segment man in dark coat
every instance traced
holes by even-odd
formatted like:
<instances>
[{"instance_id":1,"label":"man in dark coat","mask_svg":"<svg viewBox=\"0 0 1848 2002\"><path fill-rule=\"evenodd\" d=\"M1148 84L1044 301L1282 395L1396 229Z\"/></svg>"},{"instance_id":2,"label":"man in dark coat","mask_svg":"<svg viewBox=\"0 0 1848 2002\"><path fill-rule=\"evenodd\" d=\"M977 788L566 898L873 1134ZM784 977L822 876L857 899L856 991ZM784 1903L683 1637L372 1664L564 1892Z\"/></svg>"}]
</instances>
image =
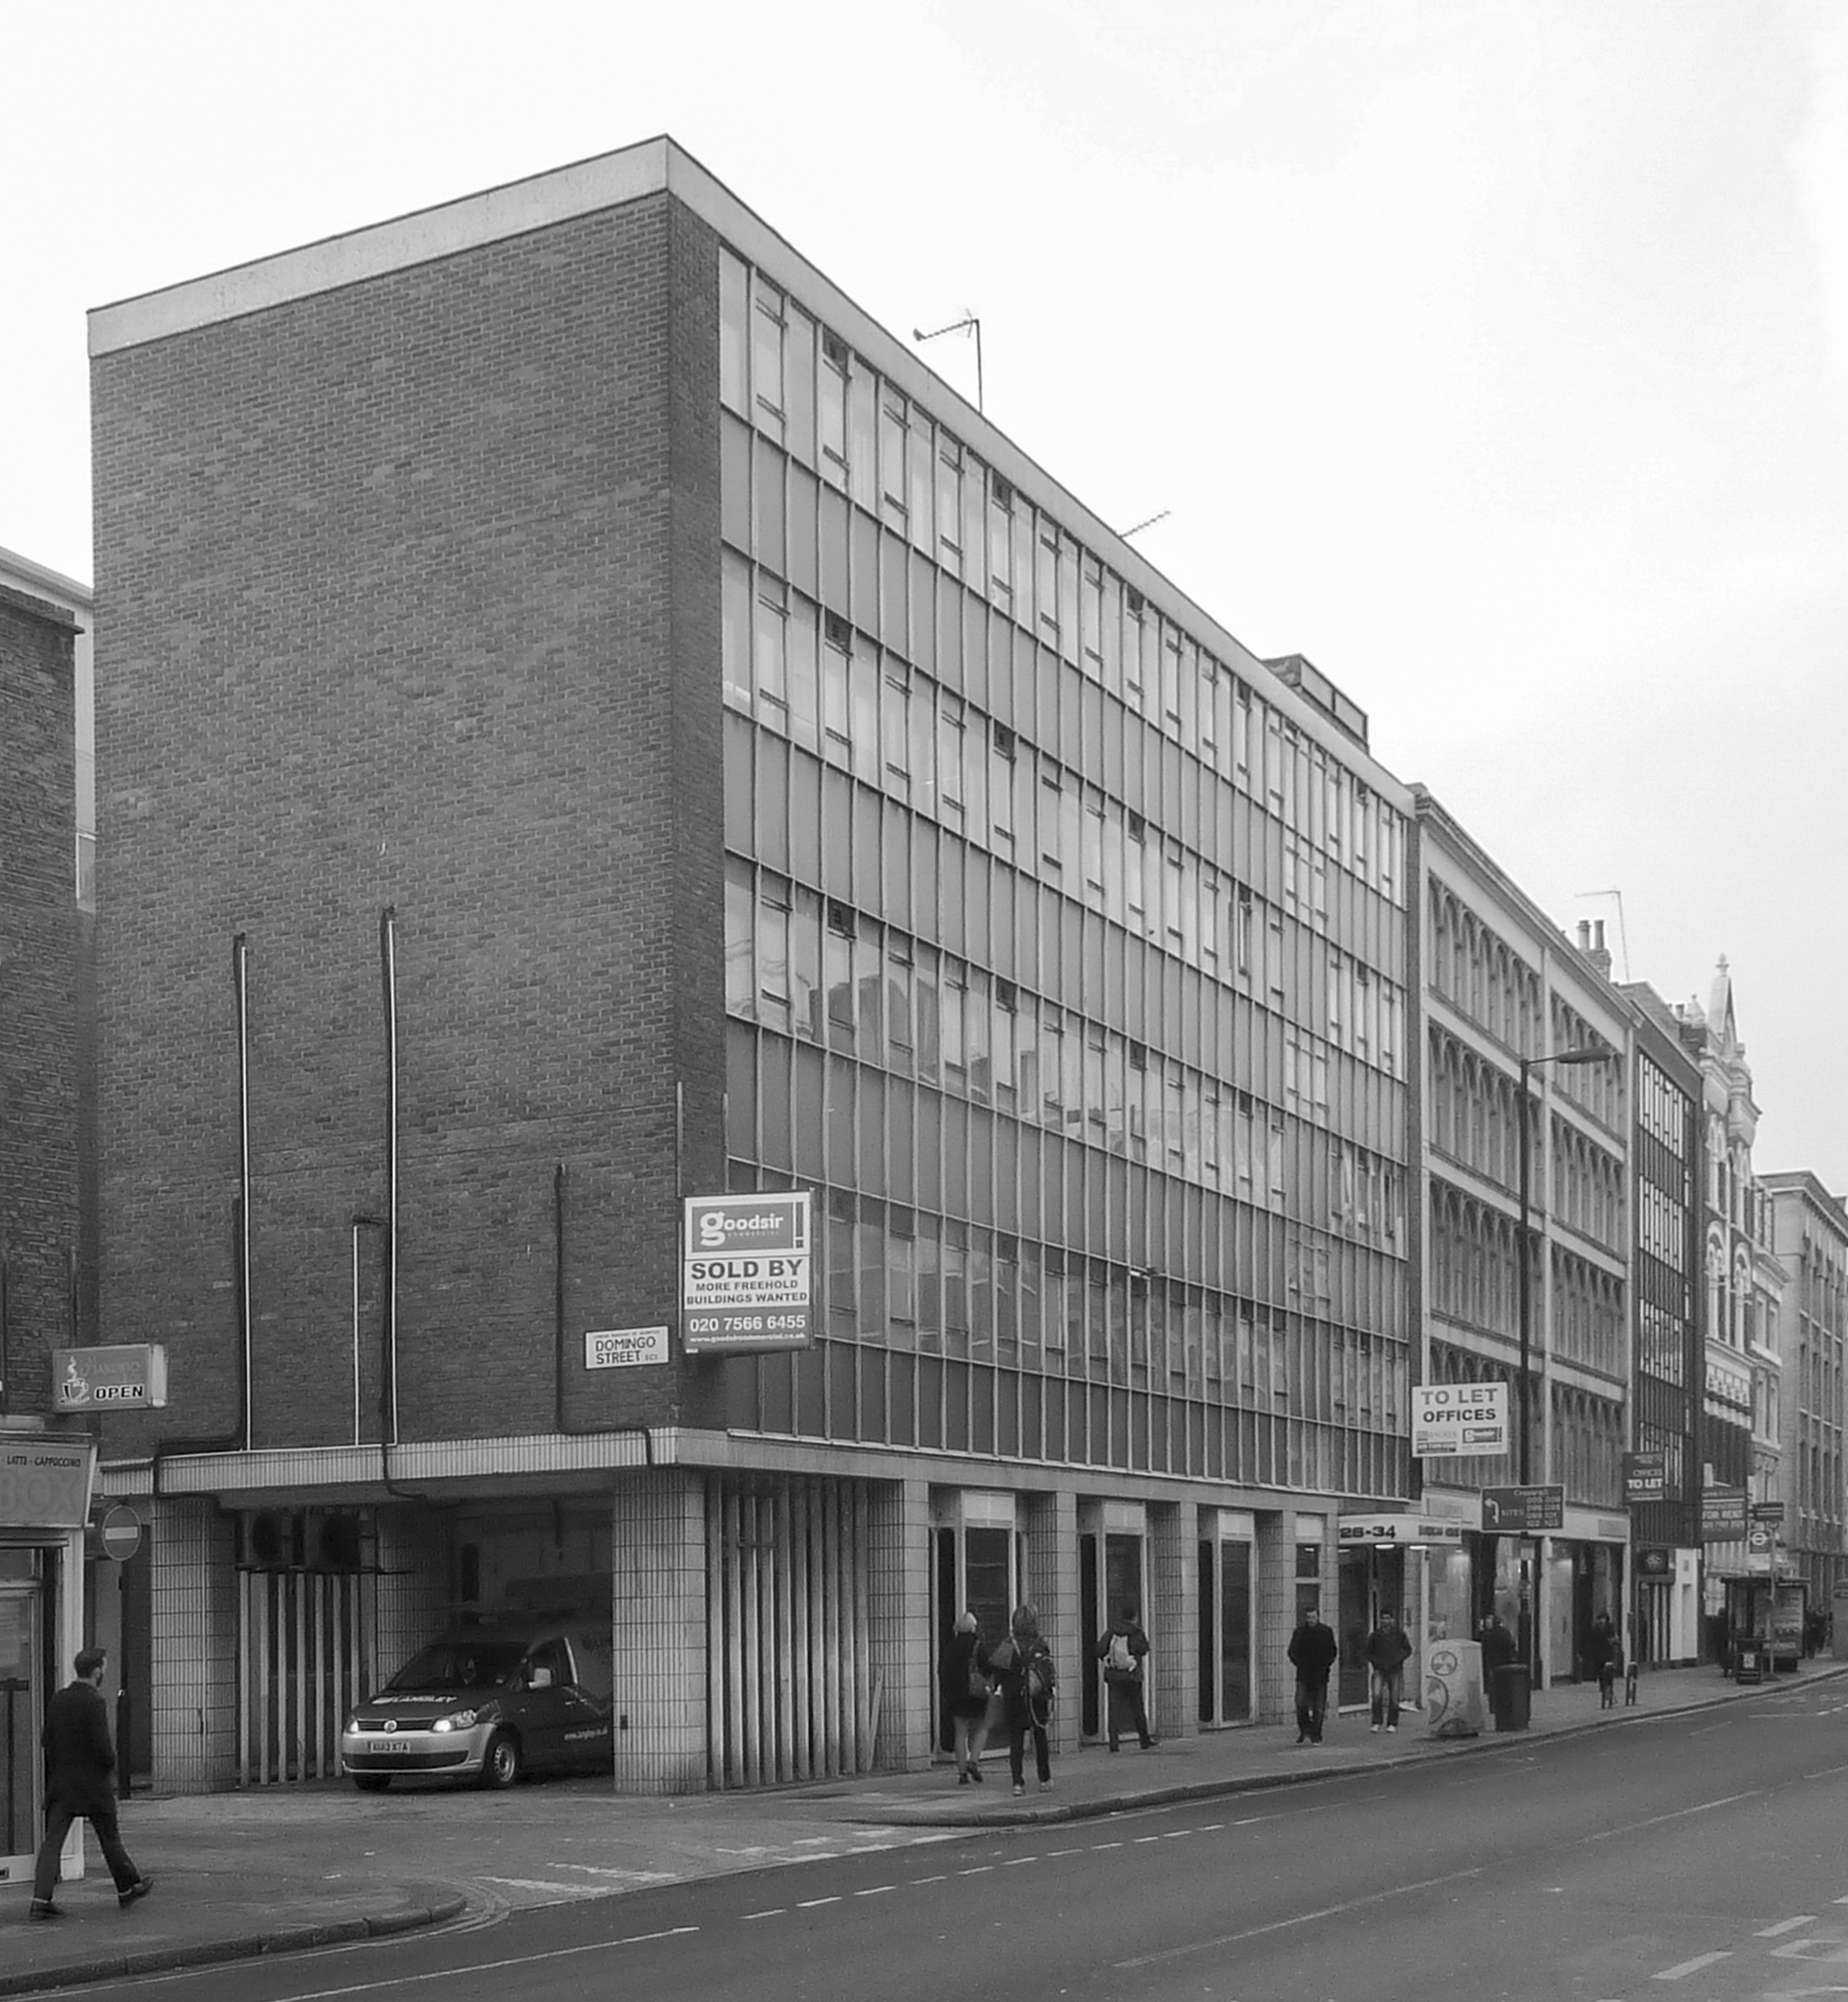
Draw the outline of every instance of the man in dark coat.
<instances>
[{"instance_id":1,"label":"man in dark coat","mask_svg":"<svg viewBox=\"0 0 1848 2002\"><path fill-rule=\"evenodd\" d=\"M47 1764L45 1832L37 1855L30 1916L44 1921L62 1916L53 1898L63 1844L72 1822L80 1818L90 1821L112 1875L121 1907L126 1908L151 1890L153 1882L138 1871L122 1844L113 1789L115 1759L101 1688L107 1657L102 1650L86 1647L74 1657L75 1680L51 1697L40 1739Z\"/></svg>"},{"instance_id":2,"label":"man in dark coat","mask_svg":"<svg viewBox=\"0 0 1848 2002\"><path fill-rule=\"evenodd\" d=\"M1411 1640L1391 1613L1382 1611L1365 1645L1365 1656L1371 1672L1371 1731L1396 1733L1401 1706L1404 1669L1413 1651Z\"/></svg>"},{"instance_id":3,"label":"man in dark coat","mask_svg":"<svg viewBox=\"0 0 1848 2002\"><path fill-rule=\"evenodd\" d=\"M1329 1677L1338 1655L1338 1644L1333 1631L1320 1621L1314 1608L1309 1608L1292 1635L1287 1649L1288 1658L1296 1670L1296 1712L1298 1731L1296 1744L1321 1743L1326 1711Z\"/></svg>"}]
</instances>

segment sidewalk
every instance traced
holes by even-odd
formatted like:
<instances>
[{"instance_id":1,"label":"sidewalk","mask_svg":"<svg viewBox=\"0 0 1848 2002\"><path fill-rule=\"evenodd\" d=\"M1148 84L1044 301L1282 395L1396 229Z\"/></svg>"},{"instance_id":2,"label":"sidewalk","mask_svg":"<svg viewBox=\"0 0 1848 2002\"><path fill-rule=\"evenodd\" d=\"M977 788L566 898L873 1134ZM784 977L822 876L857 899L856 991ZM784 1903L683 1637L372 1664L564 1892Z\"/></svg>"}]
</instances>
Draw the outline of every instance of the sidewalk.
<instances>
[{"instance_id":1,"label":"sidewalk","mask_svg":"<svg viewBox=\"0 0 1848 2002\"><path fill-rule=\"evenodd\" d=\"M91 1844L86 1878L59 1888L60 1921L29 1921L27 1886L0 1888L0 1996L381 1934L463 1916L482 1921L510 1909L593 1897L808 1859L946 1838L962 1830L1063 1820L1440 1758L1489 1756L1548 1735L1606 1728L1730 1701L1768 1698L1848 1671L1848 1664L1818 1660L1773 1682L1739 1688L1711 1667L1645 1674L1635 1709L1600 1710L1594 1687L1561 1686L1537 1696L1529 1732L1439 1741L1427 1735L1420 1711L1407 1711L1397 1735L1370 1733L1364 1713L1332 1717L1322 1745L1296 1748L1292 1726L1260 1725L1162 1742L1148 1753L1088 1748L1055 1760L1054 1787L1012 1798L1004 1759L988 1758L986 1784L959 1788L950 1767L754 1793L657 1800L615 1797L597 1780L539 1782L500 1795L401 1786L385 1796L361 1796L343 1782L211 1795L137 1799L123 1814L130 1851L158 1884L153 1895L123 1913Z\"/></svg>"}]
</instances>

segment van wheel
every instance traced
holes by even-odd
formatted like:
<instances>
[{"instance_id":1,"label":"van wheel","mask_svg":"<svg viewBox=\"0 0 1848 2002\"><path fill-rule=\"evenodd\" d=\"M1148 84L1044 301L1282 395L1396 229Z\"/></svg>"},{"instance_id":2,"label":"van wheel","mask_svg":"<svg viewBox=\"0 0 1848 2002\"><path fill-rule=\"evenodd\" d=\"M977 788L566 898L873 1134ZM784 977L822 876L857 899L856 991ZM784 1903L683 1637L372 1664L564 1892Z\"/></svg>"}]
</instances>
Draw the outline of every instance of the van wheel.
<instances>
[{"instance_id":1,"label":"van wheel","mask_svg":"<svg viewBox=\"0 0 1848 2002\"><path fill-rule=\"evenodd\" d=\"M483 1788L499 1790L512 1786L522 1775L523 1760L519 1742L513 1734L505 1730L496 1732L486 1748L479 1783Z\"/></svg>"},{"instance_id":2,"label":"van wheel","mask_svg":"<svg viewBox=\"0 0 1848 2002\"><path fill-rule=\"evenodd\" d=\"M351 1776L357 1790L369 1793L380 1793L387 1790L390 1784L390 1775L356 1773Z\"/></svg>"}]
</instances>

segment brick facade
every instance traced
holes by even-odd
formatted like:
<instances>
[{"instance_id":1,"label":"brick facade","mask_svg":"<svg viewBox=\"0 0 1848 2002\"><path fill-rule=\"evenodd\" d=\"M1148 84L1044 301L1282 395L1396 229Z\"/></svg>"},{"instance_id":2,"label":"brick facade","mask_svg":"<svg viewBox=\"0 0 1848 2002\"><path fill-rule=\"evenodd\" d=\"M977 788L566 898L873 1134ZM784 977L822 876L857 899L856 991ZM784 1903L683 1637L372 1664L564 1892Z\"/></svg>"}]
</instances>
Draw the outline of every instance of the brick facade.
<instances>
[{"instance_id":1,"label":"brick facade","mask_svg":"<svg viewBox=\"0 0 1848 2002\"><path fill-rule=\"evenodd\" d=\"M554 1425L554 1168L566 1165L566 1313L575 1325L630 1326L670 1318L677 1140L688 1187L720 1177L719 798L682 775L719 766L715 248L707 227L663 196L100 358L95 372L102 891L103 1339L165 1341L175 1386L168 1429L193 1434L234 1422L239 1399L232 1202L238 1189L238 1058L230 947L240 931L249 946L254 1445L342 1444L352 1429L352 1217L385 1214L386 1073L379 920L393 909L399 1096L398 1435L408 1440L539 1432ZM628 1370L576 1382L564 1412L568 1427L699 1418L705 1377ZM377 1436L381 1242L362 1234L362 1437Z\"/></svg>"},{"instance_id":2,"label":"brick facade","mask_svg":"<svg viewBox=\"0 0 1848 2002\"><path fill-rule=\"evenodd\" d=\"M71 877L74 774L72 671L75 627L65 612L37 598L0 585L0 1255L5 1258L9 1353L4 1361L6 1408L16 1413L46 1414L52 1408L49 1350L71 1341L72 1264L77 1241L77 912Z\"/></svg>"}]
</instances>

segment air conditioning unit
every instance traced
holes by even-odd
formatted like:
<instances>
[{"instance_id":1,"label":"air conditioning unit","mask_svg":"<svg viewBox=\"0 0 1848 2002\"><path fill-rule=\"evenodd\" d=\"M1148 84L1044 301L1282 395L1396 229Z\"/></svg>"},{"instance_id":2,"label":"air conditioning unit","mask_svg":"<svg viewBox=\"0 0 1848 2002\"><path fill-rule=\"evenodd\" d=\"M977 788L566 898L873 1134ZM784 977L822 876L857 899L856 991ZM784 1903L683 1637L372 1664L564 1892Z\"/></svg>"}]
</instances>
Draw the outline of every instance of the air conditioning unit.
<instances>
[{"instance_id":1,"label":"air conditioning unit","mask_svg":"<svg viewBox=\"0 0 1848 2002\"><path fill-rule=\"evenodd\" d=\"M239 1563L241 1568L264 1571L283 1571L301 1567L304 1561L305 1525L302 1511L267 1510L239 1518Z\"/></svg>"}]
</instances>

